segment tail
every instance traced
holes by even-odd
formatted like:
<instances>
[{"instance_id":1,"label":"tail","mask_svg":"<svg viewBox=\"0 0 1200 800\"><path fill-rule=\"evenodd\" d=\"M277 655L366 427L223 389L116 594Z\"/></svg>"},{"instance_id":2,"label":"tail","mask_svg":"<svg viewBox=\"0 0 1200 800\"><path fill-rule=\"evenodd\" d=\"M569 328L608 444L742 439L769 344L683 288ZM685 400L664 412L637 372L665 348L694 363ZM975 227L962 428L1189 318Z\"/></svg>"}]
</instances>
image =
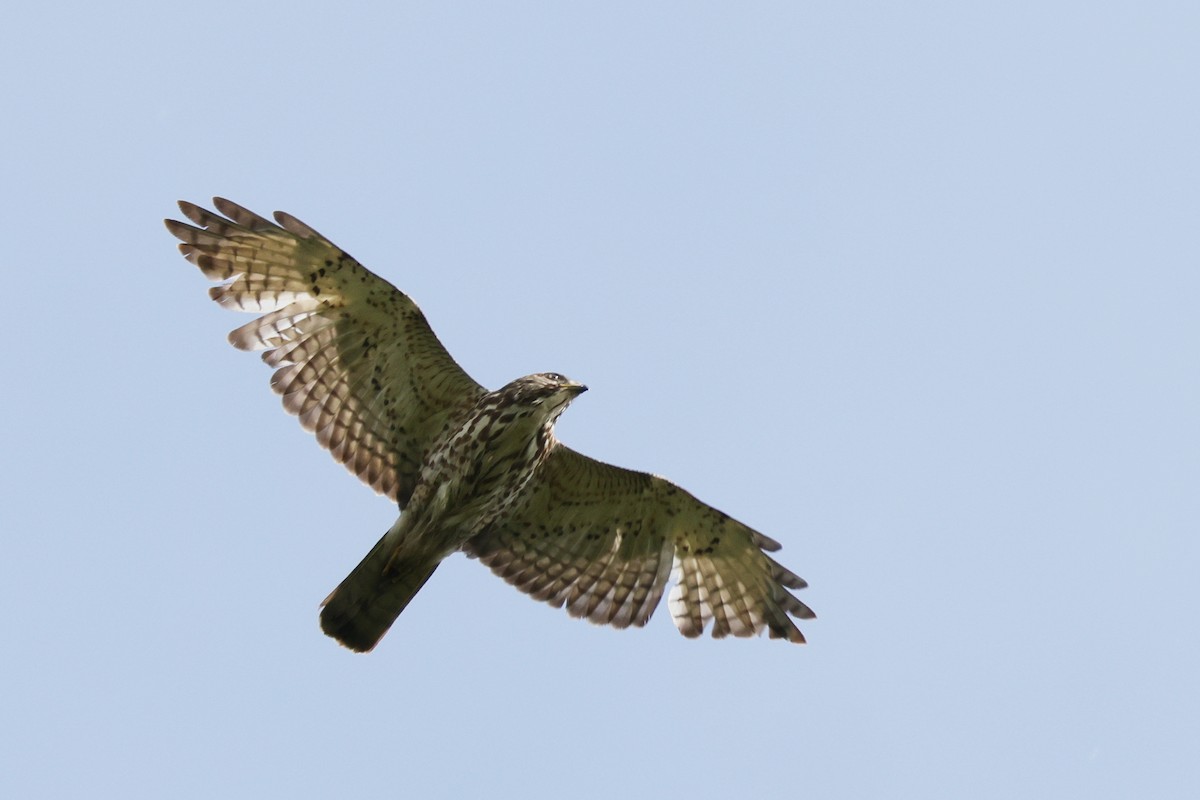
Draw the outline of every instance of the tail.
<instances>
[{"instance_id":1,"label":"tail","mask_svg":"<svg viewBox=\"0 0 1200 800\"><path fill-rule=\"evenodd\" d=\"M442 559L421 554L396 553L393 539L386 535L360 563L324 601L320 619L322 631L355 652L367 652L373 649L411 600L433 573Z\"/></svg>"}]
</instances>

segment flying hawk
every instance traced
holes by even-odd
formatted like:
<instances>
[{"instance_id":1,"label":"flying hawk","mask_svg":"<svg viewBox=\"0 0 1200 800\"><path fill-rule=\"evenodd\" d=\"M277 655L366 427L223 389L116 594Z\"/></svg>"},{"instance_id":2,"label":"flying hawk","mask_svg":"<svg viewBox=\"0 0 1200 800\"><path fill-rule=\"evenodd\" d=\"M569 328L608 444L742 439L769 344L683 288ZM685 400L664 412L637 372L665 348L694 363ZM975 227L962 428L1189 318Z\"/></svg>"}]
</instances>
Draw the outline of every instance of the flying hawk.
<instances>
[{"instance_id":1,"label":"flying hawk","mask_svg":"<svg viewBox=\"0 0 1200 800\"><path fill-rule=\"evenodd\" d=\"M552 431L558 415L587 387L553 372L525 376L493 392L474 382L450 356L412 300L295 217L276 211L274 223L229 201L215 197L216 213L184 201L178 206L193 225L167 219L185 257L215 283L210 296L224 308L264 314L230 333L229 341L240 350L263 350L263 360L275 370L271 382L286 408L341 463L373 489L396 502L403 513L374 548L322 604L322 630L354 651L371 651L443 559L460 549L530 596L600 624L642 626L650 619L670 577L675 582L667 603L677 628L687 637L700 636L711 621L713 637L754 635L766 628L772 637L803 644L804 637L791 618L813 619L814 613L788 591L807 584L766 554L781 545L702 502L664 478L599 462L558 443Z\"/></svg>"}]
</instances>

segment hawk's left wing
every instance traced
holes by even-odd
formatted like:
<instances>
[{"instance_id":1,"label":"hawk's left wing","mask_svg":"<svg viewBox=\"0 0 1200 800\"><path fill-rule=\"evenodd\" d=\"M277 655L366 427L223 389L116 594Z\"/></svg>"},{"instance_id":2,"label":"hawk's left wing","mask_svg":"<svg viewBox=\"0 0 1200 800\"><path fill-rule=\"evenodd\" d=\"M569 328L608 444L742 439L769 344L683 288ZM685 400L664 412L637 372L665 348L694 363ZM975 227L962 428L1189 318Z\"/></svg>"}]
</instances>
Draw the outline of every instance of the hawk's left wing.
<instances>
[{"instance_id":1,"label":"hawk's left wing","mask_svg":"<svg viewBox=\"0 0 1200 800\"><path fill-rule=\"evenodd\" d=\"M222 307L265 314L230 333L230 343L243 350L262 350L265 362L276 369L270 385L283 397L283 403L335 458L375 490L406 506L428 449L451 421L467 411L485 391L451 358L414 301L296 218L276 211L274 223L228 200L213 198L219 214L184 201L178 205L193 225L167 219L167 228L182 241L181 252L217 284L209 293Z\"/></svg>"},{"instance_id":2,"label":"hawk's left wing","mask_svg":"<svg viewBox=\"0 0 1200 800\"><path fill-rule=\"evenodd\" d=\"M668 601L676 625L685 636L699 637L711 620L713 637L755 635L768 628L771 637L802 643L805 638L788 615L805 620L816 615L787 590L803 588L807 584L763 552L778 550L780 544L705 504L664 478L607 465L557 443L525 491L526 499L514 511L467 542L463 549L517 588L556 607L566 606L571 615L620 628L644 625L652 615L673 569L675 584Z\"/></svg>"}]
</instances>

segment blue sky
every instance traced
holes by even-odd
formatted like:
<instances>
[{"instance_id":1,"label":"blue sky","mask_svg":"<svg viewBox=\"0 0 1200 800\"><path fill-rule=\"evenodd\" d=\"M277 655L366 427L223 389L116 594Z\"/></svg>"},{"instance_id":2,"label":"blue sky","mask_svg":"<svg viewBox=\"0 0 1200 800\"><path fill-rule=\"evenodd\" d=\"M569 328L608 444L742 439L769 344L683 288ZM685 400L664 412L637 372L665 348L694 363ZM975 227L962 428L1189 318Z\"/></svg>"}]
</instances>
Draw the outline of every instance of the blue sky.
<instances>
[{"instance_id":1,"label":"blue sky","mask_svg":"<svg viewBox=\"0 0 1200 800\"><path fill-rule=\"evenodd\" d=\"M1200 13L1192 3L395 3L218 3L19 6L0 29L0 208L6 277L3 508L0 794L17 797L409 796L413 797L1188 797L1200 780L1200 648L1196 636L1200 446L1197 406ZM599 629L528 599L462 556L447 561L371 656L353 656L318 632L317 605L394 520L394 509L338 467L280 408L262 364L223 341L246 318L217 308L160 223L181 197L205 203L213 195L297 215L415 298L460 364L489 387L533 371L560 370L593 388L561 418L559 437L592 456L661 474L785 544L779 559L812 584L800 596L817 611L804 648L763 640L683 640L662 608L644 631Z\"/></svg>"}]
</instances>

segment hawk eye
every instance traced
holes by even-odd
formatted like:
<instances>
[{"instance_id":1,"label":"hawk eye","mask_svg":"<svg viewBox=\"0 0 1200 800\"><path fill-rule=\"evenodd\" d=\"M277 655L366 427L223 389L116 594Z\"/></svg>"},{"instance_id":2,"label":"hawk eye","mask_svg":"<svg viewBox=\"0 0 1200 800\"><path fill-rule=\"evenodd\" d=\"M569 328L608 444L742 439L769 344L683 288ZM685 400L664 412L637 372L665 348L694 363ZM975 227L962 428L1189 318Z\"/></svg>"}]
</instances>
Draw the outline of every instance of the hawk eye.
<instances>
[{"instance_id":1,"label":"hawk eye","mask_svg":"<svg viewBox=\"0 0 1200 800\"><path fill-rule=\"evenodd\" d=\"M562 383L568 380L562 375L558 373L547 373L546 377L551 380L557 382Z\"/></svg>"}]
</instances>

